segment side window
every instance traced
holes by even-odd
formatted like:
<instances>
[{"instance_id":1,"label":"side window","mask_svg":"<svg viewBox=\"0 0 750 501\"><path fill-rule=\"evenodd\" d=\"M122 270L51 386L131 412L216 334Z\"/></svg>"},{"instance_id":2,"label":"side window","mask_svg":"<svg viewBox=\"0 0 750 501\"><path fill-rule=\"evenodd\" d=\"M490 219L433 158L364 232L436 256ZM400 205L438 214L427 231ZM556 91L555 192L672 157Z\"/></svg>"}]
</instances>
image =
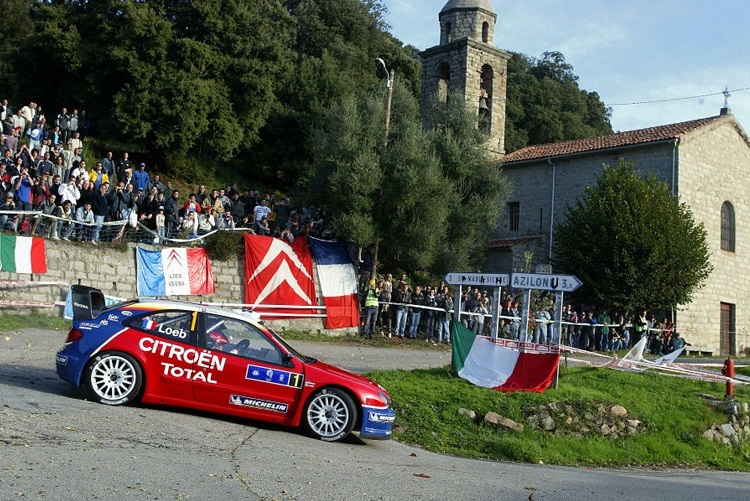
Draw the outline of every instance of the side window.
<instances>
[{"instance_id":1,"label":"side window","mask_svg":"<svg viewBox=\"0 0 750 501\"><path fill-rule=\"evenodd\" d=\"M282 352L262 331L251 324L235 319L213 314L203 314L203 334L200 339L203 347L213 350L217 350L241 356L246 358L280 365L282 361Z\"/></svg>"},{"instance_id":2,"label":"side window","mask_svg":"<svg viewBox=\"0 0 750 501\"><path fill-rule=\"evenodd\" d=\"M177 311L161 311L134 318L126 323L129 327L150 333L160 337L180 342L191 344L195 344L194 324L193 319L196 314L195 312Z\"/></svg>"}]
</instances>

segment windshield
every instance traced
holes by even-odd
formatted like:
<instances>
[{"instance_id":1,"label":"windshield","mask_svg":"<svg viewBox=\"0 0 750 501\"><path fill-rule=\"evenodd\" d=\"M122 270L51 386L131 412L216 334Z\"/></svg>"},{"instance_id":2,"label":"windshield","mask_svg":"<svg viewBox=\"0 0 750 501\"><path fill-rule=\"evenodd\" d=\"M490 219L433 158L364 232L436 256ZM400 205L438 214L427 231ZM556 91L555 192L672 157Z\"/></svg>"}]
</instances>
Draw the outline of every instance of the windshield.
<instances>
[{"instance_id":1,"label":"windshield","mask_svg":"<svg viewBox=\"0 0 750 501\"><path fill-rule=\"evenodd\" d=\"M271 329L267 325L263 324L263 328L267 330L275 339L281 345L293 355L301 360L306 363L312 363L317 361L316 359L304 355L299 352L288 343L284 339Z\"/></svg>"}]
</instances>

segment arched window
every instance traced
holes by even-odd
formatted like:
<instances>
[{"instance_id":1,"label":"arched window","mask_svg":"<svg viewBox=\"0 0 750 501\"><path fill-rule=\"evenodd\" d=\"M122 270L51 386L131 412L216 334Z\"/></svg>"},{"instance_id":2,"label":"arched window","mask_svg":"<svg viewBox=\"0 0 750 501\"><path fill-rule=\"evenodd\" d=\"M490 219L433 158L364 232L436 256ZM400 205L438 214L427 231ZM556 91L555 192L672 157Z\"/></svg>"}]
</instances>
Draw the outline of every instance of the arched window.
<instances>
[{"instance_id":1,"label":"arched window","mask_svg":"<svg viewBox=\"0 0 750 501\"><path fill-rule=\"evenodd\" d=\"M725 201L722 206L721 211L721 249L726 251L735 252L735 214L733 206L729 201Z\"/></svg>"},{"instance_id":2,"label":"arched window","mask_svg":"<svg viewBox=\"0 0 750 501\"><path fill-rule=\"evenodd\" d=\"M482 42L487 43L489 42L489 24L488 22L484 22L482 26Z\"/></svg>"},{"instance_id":3,"label":"arched window","mask_svg":"<svg viewBox=\"0 0 750 501\"><path fill-rule=\"evenodd\" d=\"M438 70L438 87L437 91L438 97L439 102L445 103L447 102L450 90L450 65L446 62L444 62L439 65Z\"/></svg>"},{"instance_id":4,"label":"arched window","mask_svg":"<svg viewBox=\"0 0 750 501\"><path fill-rule=\"evenodd\" d=\"M452 32L452 27L451 22L447 21L443 24L441 31L441 44L447 44L451 42L452 35L451 30Z\"/></svg>"}]
</instances>

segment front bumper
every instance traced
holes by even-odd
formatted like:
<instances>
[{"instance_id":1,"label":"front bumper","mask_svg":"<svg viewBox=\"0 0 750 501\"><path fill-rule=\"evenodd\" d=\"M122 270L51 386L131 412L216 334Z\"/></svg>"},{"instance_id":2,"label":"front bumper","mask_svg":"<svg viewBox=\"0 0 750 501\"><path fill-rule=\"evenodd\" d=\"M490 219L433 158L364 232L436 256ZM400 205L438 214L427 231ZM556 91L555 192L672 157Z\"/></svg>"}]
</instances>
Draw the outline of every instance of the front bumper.
<instances>
[{"instance_id":1,"label":"front bumper","mask_svg":"<svg viewBox=\"0 0 750 501\"><path fill-rule=\"evenodd\" d=\"M392 426L395 419L395 411L389 407L382 408L363 406L363 412L362 425L360 431L360 438L375 440L386 440L391 438L392 432Z\"/></svg>"}]
</instances>

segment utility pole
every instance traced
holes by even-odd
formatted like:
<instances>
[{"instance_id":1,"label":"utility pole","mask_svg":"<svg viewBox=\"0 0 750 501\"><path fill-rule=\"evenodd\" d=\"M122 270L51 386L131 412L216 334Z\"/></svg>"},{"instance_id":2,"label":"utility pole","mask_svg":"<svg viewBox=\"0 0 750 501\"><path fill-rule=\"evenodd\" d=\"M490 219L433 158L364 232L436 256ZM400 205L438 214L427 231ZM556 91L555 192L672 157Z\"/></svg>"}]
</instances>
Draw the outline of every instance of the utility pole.
<instances>
[{"instance_id":1,"label":"utility pole","mask_svg":"<svg viewBox=\"0 0 750 501\"><path fill-rule=\"evenodd\" d=\"M385 62L382 58L375 58L376 62L380 64L386 74L387 99L386 106L385 131L384 144L384 152L388 145L389 133L391 114L392 99L395 76L394 68L389 71ZM375 262L371 274L371 279L377 279L377 265L379 253L380 233L377 228L375 243ZM381 184L377 209L378 219L377 224L380 224L382 217L382 206L384 197L382 183Z\"/></svg>"}]
</instances>

